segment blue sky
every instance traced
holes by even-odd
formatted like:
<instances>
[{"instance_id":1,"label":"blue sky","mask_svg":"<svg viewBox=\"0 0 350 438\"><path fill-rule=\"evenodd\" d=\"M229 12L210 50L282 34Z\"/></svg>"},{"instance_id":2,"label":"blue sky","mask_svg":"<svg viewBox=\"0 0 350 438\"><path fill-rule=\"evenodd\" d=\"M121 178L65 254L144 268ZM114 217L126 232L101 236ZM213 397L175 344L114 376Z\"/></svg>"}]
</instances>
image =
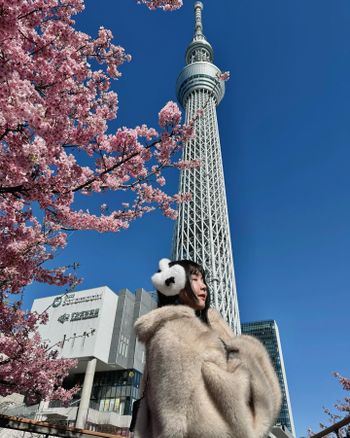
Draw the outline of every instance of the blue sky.
<instances>
[{"instance_id":1,"label":"blue sky","mask_svg":"<svg viewBox=\"0 0 350 438\"><path fill-rule=\"evenodd\" d=\"M349 320L350 176L349 168L350 106L350 3L346 0L264 0L204 0L204 33L214 49L215 63L223 70L230 70L232 76L226 87L226 94L218 110L241 320L275 319L279 325L297 436L306 436L308 425L318 432L318 422L324 420L322 406L330 407L345 395L331 374L334 370L350 376ZM184 8L172 13L152 12L132 0L87 0L85 11L77 17L77 27L95 36L100 25L111 29L115 38L133 57L133 62L122 67L123 77L112 85L119 95L120 108L117 120L111 124L111 130L124 125L131 127L141 123L156 126L158 112L168 100L175 100L175 81L184 64L185 50L193 35L193 0L184 0ZM173 222L157 212L131 225L130 229L116 234L101 234L90 232L73 232L68 247L56 256L57 266L78 261L81 265L79 273L84 279L81 289L106 285L117 291L125 287L134 290L139 287L151 290L150 276L156 268L159 258L170 255ZM24 295L28 307L34 298L59 293L54 287L31 285ZM178 176L175 171L169 180L169 192L177 192ZM108 197L108 203L113 204L113 197Z\"/></svg>"}]
</instances>

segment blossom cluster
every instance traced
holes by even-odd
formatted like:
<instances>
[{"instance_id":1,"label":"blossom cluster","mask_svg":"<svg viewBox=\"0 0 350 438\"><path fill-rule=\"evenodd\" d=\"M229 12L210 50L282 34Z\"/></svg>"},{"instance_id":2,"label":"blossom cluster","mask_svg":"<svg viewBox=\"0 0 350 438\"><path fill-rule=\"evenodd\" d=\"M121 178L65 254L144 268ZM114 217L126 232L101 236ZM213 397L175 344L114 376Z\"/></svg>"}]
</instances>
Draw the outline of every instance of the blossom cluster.
<instances>
[{"instance_id":1,"label":"blossom cluster","mask_svg":"<svg viewBox=\"0 0 350 438\"><path fill-rule=\"evenodd\" d=\"M169 101L165 106L159 113L159 124L161 128L164 128L168 126L178 126L180 122L181 118L181 113L176 103Z\"/></svg>"},{"instance_id":2,"label":"blossom cluster","mask_svg":"<svg viewBox=\"0 0 350 438\"><path fill-rule=\"evenodd\" d=\"M0 304L0 312L1 316L0 323L0 395L5 396L14 392L26 394L26 402L35 403L43 399L59 399L67 402L80 389L76 387L69 390L62 389L62 383L71 368L76 366L77 360L63 359L57 360L57 350L51 349L42 341L37 331L38 325L47 323L47 314L41 314L25 312L20 309L17 303L10 305Z\"/></svg>"},{"instance_id":3,"label":"blossom cluster","mask_svg":"<svg viewBox=\"0 0 350 438\"><path fill-rule=\"evenodd\" d=\"M346 415L350 415L350 398L349 396L345 396L343 402L339 402L334 406L340 411L346 413ZM350 379L341 375L340 373L336 372L335 371L334 375L338 380L342 387L345 391L350 391Z\"/></svg>"},{"instance_id":4,"label":"blossom cluster","mask_svg":"<svg viewBox=\"0 0 350 438\"><path fill-rule=\"evenodd\" d=\"M182 0L138 0L138 3L141 3L146 4L149 9L153 10L157 8L160 8L166 11L170 11L178 9L182 6L183 3Z\"/></svg>"},{"instance_id":5,"label":"blossom cluster","mask_svg":"<svg viewBox=\"0 0 350 438\"><path fill-rule=\"evenodd\" d=\"M224 81L226 81L230 79L230 73L229 71L225 71L225 72L218 73L217 76L218 79Z\"/></svg>"}]
</instances>

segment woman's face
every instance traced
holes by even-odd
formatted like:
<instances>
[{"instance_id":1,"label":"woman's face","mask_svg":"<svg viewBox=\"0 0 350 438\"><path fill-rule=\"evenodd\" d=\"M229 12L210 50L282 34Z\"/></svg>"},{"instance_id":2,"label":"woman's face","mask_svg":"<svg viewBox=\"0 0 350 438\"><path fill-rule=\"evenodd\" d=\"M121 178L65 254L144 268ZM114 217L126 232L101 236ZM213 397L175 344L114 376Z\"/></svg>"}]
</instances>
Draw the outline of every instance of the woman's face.
<instances>
[{"instance_id":1,"label":"woman's face","mask_svg":"<svg viewBox=\"0 0 350 438\"><path fill-rule=\"evenodd\" d=\"M187 305L195 310L204 310L208 291L207 292L207 287L205 283L201 274L200 273L191 274L191 283L192 289L197 299L198 300L194 301L192 296L184 289L180 291L179 297L181 303Z\"/></svg>"}]
</instances>

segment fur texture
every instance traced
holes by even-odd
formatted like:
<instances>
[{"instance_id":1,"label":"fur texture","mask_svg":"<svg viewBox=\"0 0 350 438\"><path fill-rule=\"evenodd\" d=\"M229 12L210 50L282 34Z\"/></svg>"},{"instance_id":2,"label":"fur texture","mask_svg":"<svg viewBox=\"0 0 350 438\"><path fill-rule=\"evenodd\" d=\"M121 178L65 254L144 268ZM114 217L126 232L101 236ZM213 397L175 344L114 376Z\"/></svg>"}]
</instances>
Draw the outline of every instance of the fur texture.
<instances>
[{"instance_id":1,"label":"fur texture","mask_svg":"<svg viewBox=\"0 0 350 438\"><path fill-rule=\"evenodd\" d=\"M156 290L160 292L166 296L173 296L178 295L181 290L185 288L186 282L186 273L184 268L180 264L175 264L169 267L170 260L165 258L160 260L159 265L159 272L155 273L151 278L153 284Z\"/></svg>"},{"instance_id":2,"label":"fur texture","mask_svg":"<svg viewBox=\"0 0 350 438\"><path fill-rule=\"evenodd\" d=\"M141 438L263 438L268 432L279 412L281 400L281 395L278 381L265 349L257 339L249 336L235 336L219 314L211 308L209 312L210 328L195 316L194 310L186 306L166 306L148 313L137 320L135 327L139 340L146 344L146 368L144 373L143 386L147 383L145 397L142 401L137 420L135 437Z\"/></svg>"}]
</instances>

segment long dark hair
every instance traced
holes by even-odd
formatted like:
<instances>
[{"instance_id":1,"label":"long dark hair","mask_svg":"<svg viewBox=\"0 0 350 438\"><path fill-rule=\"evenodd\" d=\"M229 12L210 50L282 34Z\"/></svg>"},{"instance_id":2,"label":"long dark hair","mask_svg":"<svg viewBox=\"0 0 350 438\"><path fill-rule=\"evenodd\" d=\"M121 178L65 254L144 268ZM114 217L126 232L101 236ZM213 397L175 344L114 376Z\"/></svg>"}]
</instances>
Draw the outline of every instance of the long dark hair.
<instances>
[{"instance_id":1,"label":"long dark hair","mask_svg":"<svg viewBox=\"0 0 350 438\"><path fill-rule=\"evenodd\" d=\"M186 275L186 280L185 289L189 296L195 304L197 302L197 298L192 288L191 283L191 275L200 274L202 277L203 281L207 288L207 295L204 309L200 310L196 310L196 315L205 323L209 326L208 311L210 304L210 295L208 286L205 279L205 272L202 266L193 261L187 260L180 260L176 261L169 262L169 267L177 264L181 266L185 269ZM179 299L179 295L171 296L166 296L161 293L157 290L158 298L158 307L162 307L166 305L177 305L182 304Z\"/></svg>"}]
</instances>

